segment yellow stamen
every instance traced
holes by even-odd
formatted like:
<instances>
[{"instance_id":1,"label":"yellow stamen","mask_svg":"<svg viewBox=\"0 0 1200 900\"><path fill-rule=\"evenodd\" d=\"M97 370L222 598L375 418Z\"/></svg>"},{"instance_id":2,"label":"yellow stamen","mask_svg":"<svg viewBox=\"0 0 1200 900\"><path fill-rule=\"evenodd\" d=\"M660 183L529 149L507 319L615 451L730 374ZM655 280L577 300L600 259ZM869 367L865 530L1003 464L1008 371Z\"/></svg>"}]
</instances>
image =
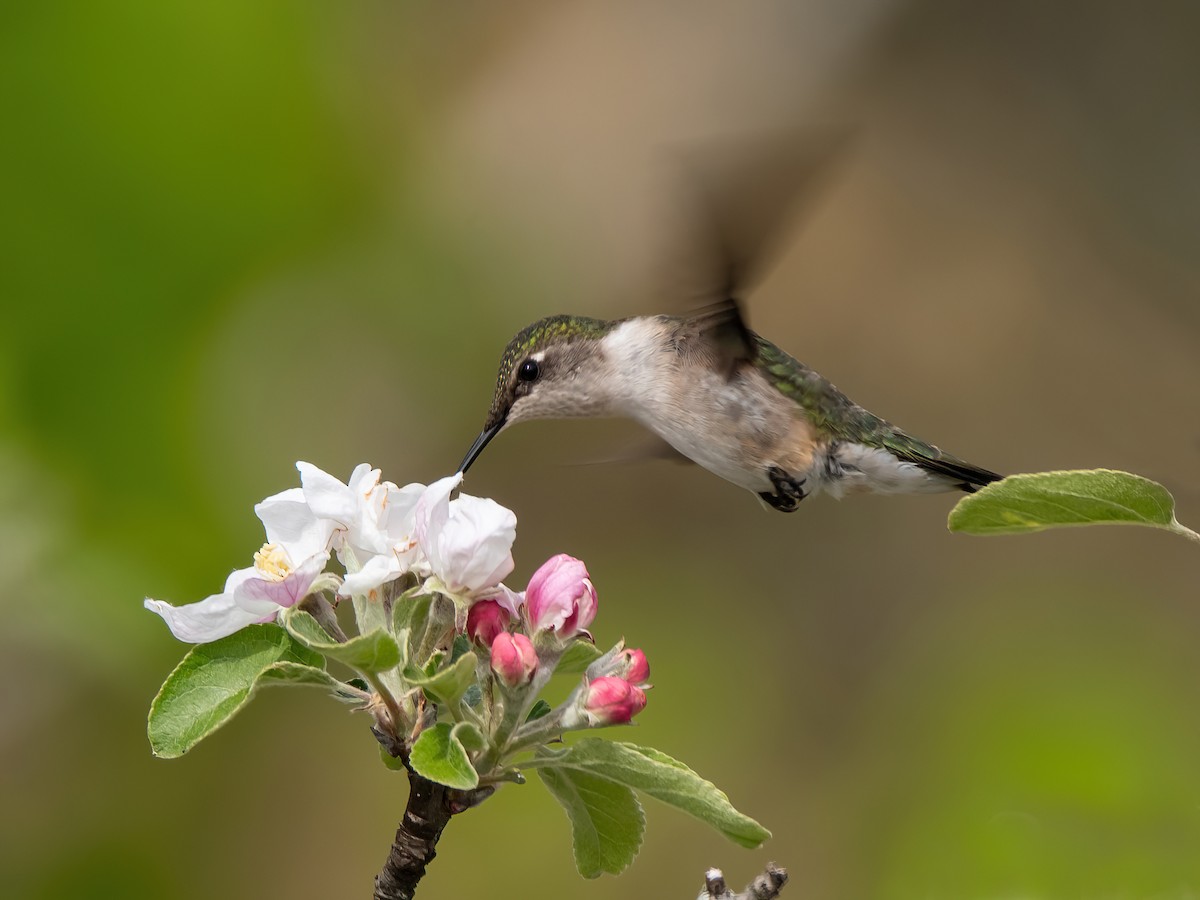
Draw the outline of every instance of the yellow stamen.
<instances>
[{"instance_id":1,"label":"yellow stamen","mask_svg":"<svg viewBox=\"0 0 1200 900\"><path fill-rule=\"evenodd\" d=\"M257 570L268 580L278 582L285 580L292 571L292 564L290 558L285 549L272 543L266 543L254 554L254 563Z\"/></svg>"}]
</instances>

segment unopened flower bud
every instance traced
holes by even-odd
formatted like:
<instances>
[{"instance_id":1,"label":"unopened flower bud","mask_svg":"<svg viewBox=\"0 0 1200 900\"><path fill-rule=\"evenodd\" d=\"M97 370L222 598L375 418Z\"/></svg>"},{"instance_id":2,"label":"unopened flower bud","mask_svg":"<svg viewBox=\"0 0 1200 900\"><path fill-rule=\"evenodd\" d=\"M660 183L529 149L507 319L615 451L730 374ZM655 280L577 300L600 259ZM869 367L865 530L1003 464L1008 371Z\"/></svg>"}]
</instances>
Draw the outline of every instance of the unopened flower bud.
<instances>
[{"instance_id":1,"label":"unopened flower bud","mask_svg":"<svg viewBox=\"0 0 1200 900\"><path fill-rule=\"evenodd\" d=\"M509 687L516 687L529 683L538 666L538 659L530 639L522 634L510 634L502 631L495 638L491 646L491 668Z\"/></svg>"},{"instance_id":2,"label":"unopened flower bud","mask_svg":"<svg viewBox=\"0 0 1200 900\"><path fill-rule=\"evenodd\" d=\"M641 689L625 680L614 676L604 676L591 681L582 697L582 709L591 726L627 723L646 706L646 695Z\"/></svg>"},{"instance_id":3,"label":"unopened flower bud","mask_svg":"<svg viewBox=\"0 0 1200 900\"><path fill-rule=\"evenodd\" d=\"M595 618L597 606L596 592L583 562L566 554L559 554L546 561L531 577L525 596L530 623L534 633L551 630L561 639L569 639L585 631Z\"/></svg>"},{"instance_id":4,"label":"unopened flower bud","mask_svg":"<svg viewBox=\"0 0 1200 900\"><path fill-rule=\"evenodd\" d=\"M632 648L623 650L618 656L621 667L617 674L631 684L639 686L647 683L650 675L649 665L645 655L641 649Z\"/></svg>"},{"instance_id":5,"label":"unopened flower bud","mask_svg":"<svg viewBox=\"0 0 1200 900\"><path fill-rule=\"evenodd\" d=\"M466 633L474 642L484 647L490 647L500 633L504 632L512 620L511 614L495 600L482 600L473 604L469 609L466 622Z\"/></svg>"}]
</instances>

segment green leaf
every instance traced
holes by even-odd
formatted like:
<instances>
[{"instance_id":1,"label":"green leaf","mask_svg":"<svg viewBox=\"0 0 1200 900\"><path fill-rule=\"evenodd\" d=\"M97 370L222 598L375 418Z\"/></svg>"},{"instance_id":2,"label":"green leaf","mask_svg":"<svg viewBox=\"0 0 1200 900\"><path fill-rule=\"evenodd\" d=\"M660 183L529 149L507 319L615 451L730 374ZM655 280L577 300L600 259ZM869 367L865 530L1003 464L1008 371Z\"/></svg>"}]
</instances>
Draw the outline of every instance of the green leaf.
<instances>
[{"instance_id":1,"label":"green leaf","mask_svg":"<svg viewBox=\"0 0 1200 900\"><path fill-rule=\"evenodd\" d=\"M429 780L460 790L470 790L478 785L478 775L472 765L466 749L450 724L440 723L422 732L415 743L410 756L410 764L417 773Z\"/></svg>"},{"instance_id":2,"label":"green leaf","mask_svg":"<svg viewBox=\"0 0 1200 900\"><path fill-rule=\"evenodd\" d=\"M585 639L579 638L565 650L555 667L555 674L579 674L584 672L589 664L604 654L593 643Z\"/></svg>"},{"instance_id":3,"label":"green leaf","mask_svg":"<svg viewBox=\"0 0 1200 900\"><path fill-rule=\"evenodd\" d=\"M380 744L379 751L381 760L387 769L394 771L406 771L406 767L403 760L393 756L389 753Z\"/></svg>"},{"instance_id":4,"label":"green leaf","mask_svg":"<svg viewBox=\"0 0 1200 900\"><path fill-rule=\"evenodd\" d=\"M460 657L451 664L428 676L418 671L410 670L404 674L414 685L422 687L435 702L453 706L459 703L467 689L475 683L477 658L473 652L468 652Z\"/></svg>"},{"instance_id":5,"label":"green leaf","mask_svg":"<svg viewBox=\"0 0 1200 900\"><path fill-rule=\"evenodd\" d=\"M323 673L324 660L321 656L293 640L283 628L273 623L249 626L221 640L193 647L166 680L152 703L148 721L148 735L153 753L160 758L178 758L230 720L250 699L260 684L286 682L332 686L329 682L337 683Z\"/></svg>"},{"instance_id":6,"label":"green leaf","mask_svg":"<svg viewBox=\"0 0 1200 900\"><path fill-rule=\"evenodd\" d=\"M756 847L770 837L770 833L757 822L737 811L723 792L682 763L654 749L597 738L585 738L565 749L555 751L543 750L533 762L540 770L547 767L577 771L604 778L646 794L696 817L709 824L735 842L750 848Z\"/></svg>"},{"instance_id":7,"label":"green leaf","mask_svg":"<svg viewBox=\"0 0 1200 900\"><path fill-rule=\"evenodd\" d=\"M548 702L540 698L535 701L526 718L526 722L531 722L543 717L551 712L552 708Z\"/></svg>"},{"instance_id":8,"label":"green leaf","mask_svg":"<svg viewBox=\"0 0 1200 900\"><path fill-rule=\"evenodd\" d=\"M588 772L567 768L545 768L537 772L542 781L566 812L572 826L572 841L577 870L584 878L595 878L604 873L617 875L630 865L640 848L645 830L644 812L636 796L630 788Z\"/></svg>"},{"instance_id":9,"label":"green leaf","mask_svg":"<svg viewBox=\"0 0 1200 900\"><path fill-rule=\"evenodd\" d=\"M1054 527L1105 524L1134 524L1172 530L1200 541L1200 536L1180 525L1175 519L1173 498L1165 488L1151 480L1125 472L1101 469L1034 473L1010 476L962 499L949 514L948 526L951 531L979 535L1025 533Z\"/></svg>"},{"instance_id":10,"label":"green leaf","mask_svg":"<svg viewBox=\"0 0 1200 900\"><path fill-rule=\"evenodd\" d=\"M395 639L387 632L378 628L364 635L357 636L344 643L333 641L309 613L292 608L283 618L288 632L303 645L324 655L364 672L376 672L390 670L400 663L400 651Z\"/></svg>"},{"instance_id":11,"label":"green leaf","mask_svg":"<svg viewBox=\"0 0 1200 900\"><path fill-rule=\"evenodd\" d=\"M262 673L262 680L324 687L341 696L349 696L348 685L342 682L323 669L304 664L287 661L279 661L272 665Z\"/></svg>"}]
</instances>

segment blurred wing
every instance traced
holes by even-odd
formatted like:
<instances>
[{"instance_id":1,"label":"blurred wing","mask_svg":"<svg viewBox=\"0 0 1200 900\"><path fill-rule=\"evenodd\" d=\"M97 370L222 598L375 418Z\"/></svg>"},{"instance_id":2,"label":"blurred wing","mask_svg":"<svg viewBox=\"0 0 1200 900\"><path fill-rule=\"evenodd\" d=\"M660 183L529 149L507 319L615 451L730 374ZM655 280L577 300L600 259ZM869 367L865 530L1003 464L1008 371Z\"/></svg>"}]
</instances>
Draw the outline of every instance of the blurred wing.
<instances>
[{"instance_id":1,"label":"blurred wing","mask_svg":"<svg viewBox=\"0 0 1200 900\"><path fill-rule=\"evenodd\" d=\"M848 130L774 135L753 140L731 139L690 146L676 153L677 166L684 174L686 200L681 206L691 212L684 227L682 255L687 280L694 288L687 292L693 303L710 304L743 297L762 272L765 257L780 244L789 229L785 227L812 211L814 198L831 179L835 163L843 158L850 142Z\"/></svg>"}]
</instances>

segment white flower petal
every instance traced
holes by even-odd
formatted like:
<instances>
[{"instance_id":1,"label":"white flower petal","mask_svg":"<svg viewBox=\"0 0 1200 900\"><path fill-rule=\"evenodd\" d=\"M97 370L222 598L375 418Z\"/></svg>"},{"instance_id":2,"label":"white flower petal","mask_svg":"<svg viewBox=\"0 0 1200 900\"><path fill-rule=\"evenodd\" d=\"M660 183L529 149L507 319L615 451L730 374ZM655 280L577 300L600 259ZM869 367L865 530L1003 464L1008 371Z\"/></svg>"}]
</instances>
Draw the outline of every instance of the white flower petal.
<instances>
[{"instance_id":1,"label":"white flower petal","mask_svg":"<svg viewBox=\"0 0 1200 900\"><path fill-rule=\"evenodd\" d=\"M378 484L381 473L379 469L373 469L369 464L364 462L355 467L347 483L350 490L361 497L366 497Z\"/></svg>"},{"instance_id":2,"label":"white flower petal","mask_svg":"<svg viewBox=\"0 0 1200 900\"><path fill-rule=\"evenodd\" d=\"M336 524L332 520L317 517L305 501L302 489L293 488L267 498L255 506L255 512L264 525L268 542L283 547L292 560L303 560L328 550Z\"/></svg>"},{"instance_id":3,"label":"white flower petal","mask_svg":"<svg viewBox=\"0 0 1200 900\"><path fill-rule=\"evenodd\" d=\"M356 521L359 505L355 492L337 479L312 464L301 461L296 464L301 476L303 495L309 507L317 517L331 519L344 527L348 527Z\"/></svg>"},{"instance_id":4,"label":"white flower petal","mask_svg":"<svg viewBox=\"0 0 1200 900\"><path fill-rule=\"evenodd\" d=\"M436 572L448 585L473 591L494 586L510 573L514 565L510 549L515 540L516 517L514 513L492 500L463 495L450 503L449 520L440 535L439 548L443 571Z\"/></svg>"},{"instance_id":5,"label":"white flower petal","mask_svg":"<svg viewBox=\"0 0 1200 900\"><path fill-rule=\"evenodd\" d=\"M207 643L232 634L244 627L261 620L263 614L245 609L237 605L231 593L221 593L192 604L176 607L162 601L146 599L143 606L162 617L175 637L189 643Z\"/></svg>"},{"instance_id":6,"label":"white flower petal","mask_svg":"<svg viewBox=\"0 0 1200 900\"><path fill-rule=\"evenodd\" d=\"M414 515L415 520L414 527L416 538L434 573L440 574L443 567L439 538L449 519L449 496L463 479L462 472L439 480L429 485L418 500Z\"/></svg>"},{"instance_id":7,"label":"white flower petal","mask_svg":"<svg viewBox=\"0 0 1200 900\"><path fill-rule=\"evenodd\" d=\"M503 608L515 619L520 619L520 611L525 602L525 592L515 592L502 583L490 589L482 591L478 596L478 600L493 600Z\"/></svg>"},{"instance_id":8,"label":"white flower petal","mask_svg":"<svg viewBox=\"0 0 1200 900\"><path fill-rule=\"evenodd\" d=\"M364 595L401 575L404 571L395 555L388 553L369 558L358 572L347 574L339 592L342 596Z\"/></svg>"}]
</instances>

